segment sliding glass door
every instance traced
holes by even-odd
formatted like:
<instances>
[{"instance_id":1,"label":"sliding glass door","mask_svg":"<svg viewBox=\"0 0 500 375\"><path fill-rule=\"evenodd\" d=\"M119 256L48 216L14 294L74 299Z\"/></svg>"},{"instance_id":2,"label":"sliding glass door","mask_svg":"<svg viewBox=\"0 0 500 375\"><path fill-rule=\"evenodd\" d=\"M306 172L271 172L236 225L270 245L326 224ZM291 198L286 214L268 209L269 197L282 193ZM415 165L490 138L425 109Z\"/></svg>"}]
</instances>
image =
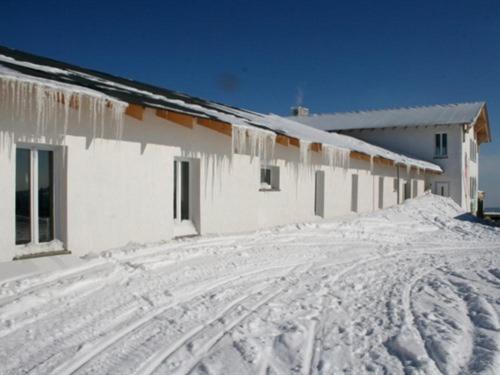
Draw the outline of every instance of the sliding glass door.
<instances>
[{"instance_id":1,"label":"sliding glass door","mask_svg":"<svg viewBox=\"0 0 500 375\"><path fill-rule=\"evenodd\" d=\"M32 148L18 148L16 151L16 244L20 245L24 244L49 242L53 240L55 236L54 219L54 154L52 150L47 150Z\"/></svg>"}]
</instances>

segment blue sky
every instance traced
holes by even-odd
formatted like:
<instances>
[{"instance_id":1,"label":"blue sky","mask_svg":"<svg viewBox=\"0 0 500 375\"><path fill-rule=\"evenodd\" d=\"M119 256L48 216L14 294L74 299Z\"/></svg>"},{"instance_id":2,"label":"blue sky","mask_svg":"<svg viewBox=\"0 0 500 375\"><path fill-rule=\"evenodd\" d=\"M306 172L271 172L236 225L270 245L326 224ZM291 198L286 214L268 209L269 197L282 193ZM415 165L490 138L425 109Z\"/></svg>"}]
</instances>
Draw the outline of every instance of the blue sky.
<instances>
[{"instance_id":1,"label":"blue sky","mask_svg":"<svg viewBox=\"0 0 500 375\"><path fill-rule=\"evenodd\" d=\"M256 1L83 1L79 2L3 0L0 28L0 44L88 67L186 92L190 94L264 112L288 114L290 107L300 101L314 112L327 112L485 100L488 104L494 142L482 147L480 187L487 191L487 206L500 206L500 113L500 2L496 0L456 1Z\"/></svg>"}]
</instances>

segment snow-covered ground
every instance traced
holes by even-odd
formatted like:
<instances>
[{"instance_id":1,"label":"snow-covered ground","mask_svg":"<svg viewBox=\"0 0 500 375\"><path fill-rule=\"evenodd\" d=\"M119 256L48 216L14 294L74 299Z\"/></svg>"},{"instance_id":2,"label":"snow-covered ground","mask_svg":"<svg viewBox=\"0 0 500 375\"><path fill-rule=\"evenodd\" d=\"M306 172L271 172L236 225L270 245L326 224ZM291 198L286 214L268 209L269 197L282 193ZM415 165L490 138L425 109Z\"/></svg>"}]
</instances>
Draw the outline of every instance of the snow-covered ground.
<instances>
[{"instance_id":1,"label":"snow-covered ground","mask_svg":"<svg viewBox=\"0 0 500 375\"><path fill-rule=\"evenodd\" d=\"M134 246L91 256L69 268L0 282L0 373L76 374L181 374L188 373L219 374L360 373L413 374L500 373L500 230L473 222L449 199L428 195L376 213L312 224L290 226L248 234L190 239L146 247Z\"/></svg>"}]
</instances>

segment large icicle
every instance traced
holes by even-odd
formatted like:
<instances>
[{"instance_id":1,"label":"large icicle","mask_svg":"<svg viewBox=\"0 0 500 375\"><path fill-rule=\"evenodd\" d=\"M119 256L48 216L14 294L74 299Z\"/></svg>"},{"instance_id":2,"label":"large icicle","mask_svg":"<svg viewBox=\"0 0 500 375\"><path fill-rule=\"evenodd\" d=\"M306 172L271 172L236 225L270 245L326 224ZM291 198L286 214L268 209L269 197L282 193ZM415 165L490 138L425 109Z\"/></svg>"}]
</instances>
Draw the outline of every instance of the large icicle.
<instances>
[{"instance_id":1,"label":"large icicle","mask_svg":"<svg viewBox=\"0 0 500 375\"><path fill-rule=\"evenodd\" d=\"M300 139L299 141L300 157L300 162L306 164L309 162L309 152L310 146L312 142Z\"/></svg>"},{"instance_id":2,"label":"large icicle","mask_svg":"<svg viewBox=\"0 0 500 375\"><path fill-rule=\"evenodd\" d=\"M328 164L333 167L339 167L345 170L349 169L350 154L350 150L336 147L327 144L323 144L322 149L323 157Z\"/></svg>"},{"instance_id":3,"label":"large icicle","mask_svg":"<svg viewBox=\"0 0 500 375\"><path fill-rule=\"evenodd\" d=\"M272 132L249 127L234 126L233 124L232 139L233 153L248 154L254 157L259 157L261 160L266 161L274 158L276 134Z\"/></svg>"},{"instance_id":4,"label":"large icicle","mask_svg":"<svg viewBox=\"0 0 500 375\"><path fill-rule=\"evenodd\" d=\"M106 125L110 121L114 127L114 136L120 140L123 132L123 118L127 103L120 101L96 91L62 83L57 83L25 76L16 72L10 75L8 70L3 67L0 71L0 91L2 95L2 102L13 115L25 122L31 121L35 122L37 135L42 136L66 136L69 127L70 107L78 106L78 119L80 123L83 104L88 104L93 137L97 137L97 127L101 128L99 136L103 137Z\"/></svg>"}]
</instances>

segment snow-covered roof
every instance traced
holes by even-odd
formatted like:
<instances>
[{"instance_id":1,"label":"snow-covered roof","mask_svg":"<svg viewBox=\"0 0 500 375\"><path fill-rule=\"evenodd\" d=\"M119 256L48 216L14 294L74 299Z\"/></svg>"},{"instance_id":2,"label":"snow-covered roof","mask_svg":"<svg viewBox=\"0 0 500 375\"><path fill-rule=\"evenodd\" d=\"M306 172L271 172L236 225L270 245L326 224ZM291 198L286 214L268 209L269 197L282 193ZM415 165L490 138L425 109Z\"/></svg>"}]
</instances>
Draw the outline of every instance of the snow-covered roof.
<instances>
[{"instance_id":1,"label":"snow-covered roof","mask_svg":"<svg viewBox=\"0 0 500 375\"><path fill-rule=\"evenodd\" d=\"M465 103L429 106L367 111L325 114L315 114L310 116L294 117L289 118L319 129L329 131L382 128L395 127L404 127L438 125L449 125L470 124L476 119L485 104L484 102L476 102L472 103Z\"/></svg>"},{"instance_id":2,"label":"snow-covered roof","mask_svg":"<svg viewBox=\"0 0 500 375\"><path fill-rule=\"evenodd\" d=\"M398 163L438 172L443 172L440 167L432 163L404 156L345 135L328 133L276 115L271 114L267 115L206 100L170 90L92 70L82 68L54 60L41 57L0 46L0 78L31 80L37 83L46 83L64 86L65 91L70 87L74 87L77 92L95 92L118 101L133 104L185 114L200 118L206 118L220 121L239 127L256 128L298 139L306 143L319 143L341 149L362 153L372 157L381 157Z\"/></svg>"}]
</instances>

